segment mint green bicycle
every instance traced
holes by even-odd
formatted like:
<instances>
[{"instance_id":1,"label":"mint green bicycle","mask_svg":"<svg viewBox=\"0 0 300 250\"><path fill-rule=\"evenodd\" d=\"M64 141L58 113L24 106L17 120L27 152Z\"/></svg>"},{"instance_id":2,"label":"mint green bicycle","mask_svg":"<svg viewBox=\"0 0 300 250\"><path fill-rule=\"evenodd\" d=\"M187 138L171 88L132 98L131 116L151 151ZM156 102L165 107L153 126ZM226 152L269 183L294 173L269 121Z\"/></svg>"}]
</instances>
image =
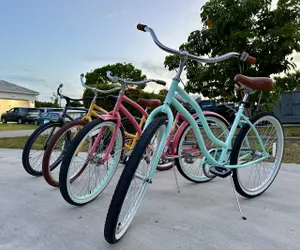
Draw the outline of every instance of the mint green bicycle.
<instances>
[{"instance_id":1,"label":"mint green bicycle","mask_svg":"<svg viewBox=\"0 0 300 250\"><path fill-rule=\"evenodd\" d=\"M251 198L262 194L273 182L280 168L282 162L284 149L284 138L283 129L279 120L271 113L261 113L249 119L243 113L249 104L247 100L250 94L257 90L271 91L273 87L273 81L269 78L260 77L252 78L239 74L235 77L236 89L243 92L243 99L236 114L233 124L225 141L222 141L215 137L199 106L183 89L178 86L184 66L188 59L204 63L214 63L236 57L242 65L244 62L255 64L257 59L244 52L240 53L231 52L214 58L204 58L192 55L185 51L178 51L167 47L158 40L153 30L145 25L140 24L136 27L142 31L146 31L150 33L156 45L165 51L181 57L180 65L176 75L173 80L163 105L154 109L147 120L144 130L123 171L113 195L106 219L104 235L108 243L115 243L121 239L127 230L135 215L145 194L147 187L151 183L162 153L166 150L165 146L173 124L174 118L169 105L173 105L177 111L184 115L190 124L193 133L196 137L203 157L198 169L203 168L203 172L209 177L216 176L224 178L231 176L236 190L240 195ZM197 113L199 120L195 120L189 112L173 96L177 92L183 100L191 105ZM202 133L208 136L214 143L214 148L206 148L203 140ZM167 118L162 116L157 116L161 113L167 114ZM209 170L205 170L204 165L210 165ZM235 135L236 137L233 144L231 143ZM188 137L181 139L188 141ZM188 156L193 159L193 154ZM184 156L180 156L184 162Z\"/></svg>"}]
</instances>

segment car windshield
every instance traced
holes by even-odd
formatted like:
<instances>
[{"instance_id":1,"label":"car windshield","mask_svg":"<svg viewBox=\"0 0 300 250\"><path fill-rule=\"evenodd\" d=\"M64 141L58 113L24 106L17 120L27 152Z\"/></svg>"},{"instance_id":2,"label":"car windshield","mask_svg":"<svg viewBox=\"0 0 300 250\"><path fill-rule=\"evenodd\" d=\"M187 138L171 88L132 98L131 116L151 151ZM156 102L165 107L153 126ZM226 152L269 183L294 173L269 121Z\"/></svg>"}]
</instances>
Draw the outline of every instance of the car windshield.
<instances>
[{"instance_id":1,"label":"car windshield","mask_svg":"<svg viewBox=\"0 0 300 250\"><path fill-rule=\"evenodd\" d=\"M50 116L50 114L48 113L43 113L41 116L41 118L49 118Z\"/></svg>"},{"instance_id":2,"label":"car windshield","mask_svg":"<svg viewBox=\"0 0 300 250\"><path fill-rule=\"evenodd\" d=\"M53 112L47 112L49 113L45 113L41 115L41 118L57 118L61 115L58 113L53 113L55 112L51 113Z\"/></svg>"}]
</instances>

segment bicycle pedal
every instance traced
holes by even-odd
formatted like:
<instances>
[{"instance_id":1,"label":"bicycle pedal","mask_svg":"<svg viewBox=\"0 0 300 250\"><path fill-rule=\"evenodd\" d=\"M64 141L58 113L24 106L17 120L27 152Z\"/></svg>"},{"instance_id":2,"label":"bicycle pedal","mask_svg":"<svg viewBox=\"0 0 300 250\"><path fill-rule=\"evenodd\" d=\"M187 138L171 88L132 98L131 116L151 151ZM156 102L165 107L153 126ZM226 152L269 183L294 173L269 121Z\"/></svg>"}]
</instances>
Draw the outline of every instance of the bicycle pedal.
<instances>
[{"instance_id":1,"label":"bicycle pedal","mask_svg":"<svg viewBox=\"0 0 300 250\"><path fill-rule=\"evenodd\" d=\"M221 166L213 166L209 168L210 173L211 173L219 177L224 178L229 177L227 176L231 175L232 171L230 168L228 168Z\"/></svg>"}]
</instances>

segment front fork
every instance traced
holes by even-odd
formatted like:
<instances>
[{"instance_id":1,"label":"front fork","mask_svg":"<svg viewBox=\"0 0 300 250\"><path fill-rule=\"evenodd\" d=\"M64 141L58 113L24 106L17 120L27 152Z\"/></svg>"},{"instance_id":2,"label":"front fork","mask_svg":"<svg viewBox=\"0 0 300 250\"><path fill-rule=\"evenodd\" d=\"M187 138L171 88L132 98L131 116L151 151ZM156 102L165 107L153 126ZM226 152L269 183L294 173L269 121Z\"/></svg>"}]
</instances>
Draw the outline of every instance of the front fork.
<instances>
[{"instance_id":1,"label":"front fork","mask_svg":"<svg viewBox=\"0 0 300 250\"><path fill-rule=\"evenodd\" d=\"M117 119L116 122L115 129L113 129L113 132L112 137L110 141L104 156L102 158L100 164L104 164L108 159L114 144L117 136L118 130L120 127L120 119ZM103 133L106 128L104 127L102 127L99 132L94 143L93 144L91 149L89 153L89 158L91 159L93 155L96 150L96 149L99 144L102 137Z\"/></svg>"},{"instance_id":2,"label":"front fork","mask_svg":"<svg viewBox=\"0 0 300 250\"><path fill-rule=\"evenodd\" d=\"M155 156L152 162L152 164L148 181L151 182L154 175L160 159L163 152L167 143L167 141L172 129L174 120L173 114L168 104L164 104L151 112L146 124L145 127L151 122L158 113L162 112L167 114L168 120L167 126L165 131L164 131L163 135L156 152L155 151Z\"/></svg>"}]
</instances>

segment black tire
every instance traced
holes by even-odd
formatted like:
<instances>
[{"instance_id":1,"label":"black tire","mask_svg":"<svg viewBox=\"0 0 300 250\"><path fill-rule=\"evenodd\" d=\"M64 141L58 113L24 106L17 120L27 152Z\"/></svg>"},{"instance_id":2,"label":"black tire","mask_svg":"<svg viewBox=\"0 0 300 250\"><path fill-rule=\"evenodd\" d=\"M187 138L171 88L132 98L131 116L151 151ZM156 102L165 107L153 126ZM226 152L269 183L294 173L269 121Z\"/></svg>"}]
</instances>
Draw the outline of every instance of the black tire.
<instances>
[{"instance_id":1,"label":"black tire","mask_svg":"<svg viewBox=\"0 0 300 250\"><path fill-rule=\"evenodd\" d=\"M22 118L20 116L17 120L18 125L19 124L22 124L23 122Z\"/></svg>"},{"instance_id":2,"label":"black tire","mask_svg":"<svg viewBox=\"0 0 300 250\"><path fill-rule=\"evenodd\" d=\"M7 121L5 117L4 118L3 116L1 120L3 124L7 123Z\"/></svg>"},{"instance_id":3,"label":"black tire","mask_svg":"<svg viewBox=\"0 0 300 250\"><path fill-rule=\"evenodd\" d=\"M84 205L93 200L104 191L104 190L109 183L114 174L113 174L109 180L100 192L96 196L92 198L87 201L82 201L80 202L72 200L71 196L68 191L68 173L70 165L74 155L78 148L78 147L87 134L89 134L93 128L102 123L109 122L116 122L114 121L105 121L99 118L97 118L83 127L71 142L66 152L62 162L59 177L59 185L60 191L63 197L69 204L73 205L80 206ZM124 135L121 127L120 127L122 139L122 143L121 147L124 147ZM85 168L85 167L78 172L81 172L78 177L82 173L81 171Z\"/></svg>"},{"instance_id":4,"label":"black tire","mask_svg":"<svg viewBox=\"0 0 300 250\"><path fill-rule=\"evenodd\" d=\"M146 149L148 145L158 129L162 126L166 124L165 118L161 117L154 119L147 127L141 136L130 157L125 167L119 180L113 195L109 208L106 219L104 231L104 236L107 242L111 244L115 243L121 239L126 232L126 230L119 239L116 238L116 232L119 216L125 199L132 180L141 160ZM131 219L128 224L130 224L137 210L136 210Z\"/></svg>"},{"instance_id":5,"label":"black tire","mask_svg":"<svg viewBox=\"0 0 300 250\"><path fill-rule=\"evenodd\" d=\"M79 120L75 120L66 124L59 129L51 138L45 151L42 163L42 167L43 175L45 179L48 184L54 187L59 187L59 182L52 177L51 171L58 167L62 161L64 156L64 153L67 152L67 148L70 144L72 139L70 134L65 134L70 132L70 129L76 127L80 126L82 127L86 125L88 121ZM64 138L65 144L63 150L60 155L52 165L50 165L50 161L54 148L55 147L57 143L63 136Z\"/></svg>"},{"instance_id":6,"label":"black tire","mask_svg":"<svg viewBox=\"0 0 300 250\"><path fill-rule=\"evenodd\" d=\"M271 178L273 178L270 183L265 186L265 189L260 192L256 194L250 194L245 192L242 187L239 181L238 173L239 169L232 169L233 173L233 179L235 187L238 193L243 196L248 198L252 198L262 194L263 193L268 189L275 179L278 173L283 159L284 151L284 136L283 138L283 148L281 160L280 160L278 168L276 170L275 175ZM245 124L241 129L238 134L235 140L232 151L230 159L230 164L235 166L238 162L239 153L244 139L251 128L249 124ZM264 117L265 116L270 116L277 120L278 124L281 128L283 134L283 130L282 125L278 118L272 113L267 112L263 112L256 115L250 118L251 123L254 124L260 119Z\"/></svg>"},{"instance_id":7,"label":"black tire","mask_svg":"<svg viewBox=\"0 0 300 250\"><path fill-rule=\"evenodd\" d=\"M136 130L131 122L127 117L123 117L121 121L124 132L125 131L129 133L134 133L132 134L136 133ZM137 122L140 123L141 119L142 118L137 117L134 117Z\"/></svg>"},{"instance_id":8,"label":"black tire","mask_svg":"<svg viewBox=\"0 0 300 250\"><path fill-rule=\"evenodd\" d=\"M44 124L36 129L31 135L26 142L22 153L22 162L23 166L27 173L34 176L42 176L42 168L39 170L38 171L31 166L29 157L32 146L39 136L42 133L46 130L50 128L54 128L53 132L56 127L60 127L63 125L60 123L51 123L53 122ZM44 150L45 150L47 145L45 145ZM51 134L53 135L55 133Z\"/></svg>"}]
</instances>

